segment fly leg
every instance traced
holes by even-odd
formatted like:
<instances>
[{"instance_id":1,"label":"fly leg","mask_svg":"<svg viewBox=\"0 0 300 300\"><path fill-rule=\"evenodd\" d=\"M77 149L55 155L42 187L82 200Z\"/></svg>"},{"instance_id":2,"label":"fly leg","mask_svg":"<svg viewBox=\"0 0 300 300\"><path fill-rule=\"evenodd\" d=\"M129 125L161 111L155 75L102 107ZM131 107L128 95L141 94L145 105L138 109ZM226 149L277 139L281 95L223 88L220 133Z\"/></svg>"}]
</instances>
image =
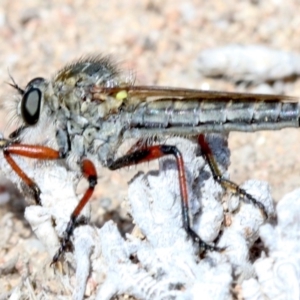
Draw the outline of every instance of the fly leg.
<instances>
[{"instance_id":1,"label":"fly leg","mask_svg":"<svg viewBox=\"0 0 300 300\"><path fill-rule=\"evenodd\" d=\"M58 260L61 255L65 252L69 245L71 236L72 236L74 230L78 223L78 218L82 210L87 203L91 197L94 191L94 189L97 183L97 174L96 169L94 165L91 161L87 159L83 159L81 163L81 170L84 177L88 180L89 186L85 193L71 214L70 219L64 232L60 245L60 247L54 256L52 260L51 265L55 264Z\"/></svg>"},{"instance_id":2,"label":"fly leg","mask_svg":"<svg viewBox=\"0 0 300 300\"><path fill-rule=\"evenodd\" d=\"M262 203L258 201L252 196L243 189L233 182L224 178L223 177L221 172L215 160L212 152L203 134L202 134L198 136L198 142L201 147L202 153L206 159L207 162L211 170L214 180L216 180L225 190L229 191L234 194L239 195L244 202L248 201L249 202L250 202L255 206L259 208L263 215L266 220L268 217L268 215L265 207Z\"/></svg>"},{"instance_id":3,"label":"fly leg","mask_svg":"<svg viewBox=\"0 0 300 300\"><path fill-rule=\"evenodd\" d=\"M27 175L18 165L12 157L11 155L16 155L31 158L43 160L55 160L63 157L62 156L59 151L53 149L45 146L33 145L22 144L18 144L8 140L2 139L0 142L0 148L2 148L4 157L8 163L14 171L23 181L30 189L33 193L36 204L41 205L40 196L41 192L37 184L30 178Z\"/></svg>"},{"instance_id":4,"label":"fly leg","mask_svg":"<svg viewBox=\"0 0 300 300\"><path fill-rule=\"evenodd\" d=\"M160 158L167 155L173 155L175 158L177 163L179 184L180 187L182 212L183 226L188 234L194 241L198 243L200 248L204 250L215 250L219 248L209 245L202 241L199 236L195 233L191 227L189 214L188 191L187 193L186 178L183 159L182 155L176 146L168 145L156 145L143 148L130 153L114 161L109 161L107 167L111 170L116 170L125 167L135 165L140 163L147 162Z\"/></svg>"},{"instance_id":5,"label":"fly leg","mask_svg":"<svg viewBox=\"0 0 300 300\"><path fill-rule=\"evenodd\" d=\"M10 166L33 192L36 203L40 205L41 203L40 196L41 192L37 184L30 178L27 175L17 164L11 155L17 155L29 158L44 160L56 160L64 157L64 153L45 146L21 144L18 144L8 140L2 139L0 142L0 146L3 150L4 157ZM67 248L69 244L70 238L77 224L78 217L83 208L93 194L94 188L97 183L97 175L96 170L92 162L86 158L82 160L81 168L83 176L89 181L89 187L71 215L67 228L62 239L60 248L54 257L51 264L56 263L60 256Z\"/></svg>"}]
</instances>

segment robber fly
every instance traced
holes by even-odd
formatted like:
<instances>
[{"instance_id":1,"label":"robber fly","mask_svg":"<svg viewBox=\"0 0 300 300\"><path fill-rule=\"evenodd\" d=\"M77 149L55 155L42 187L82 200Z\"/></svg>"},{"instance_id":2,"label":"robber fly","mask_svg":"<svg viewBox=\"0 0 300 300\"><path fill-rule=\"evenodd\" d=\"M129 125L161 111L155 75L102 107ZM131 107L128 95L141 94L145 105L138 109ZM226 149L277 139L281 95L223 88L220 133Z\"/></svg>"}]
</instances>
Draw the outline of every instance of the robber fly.
<instances>
[{"instance_id":1,"label":"robber fly","mask_svg":"<svg viewBox=\"0 0 300 300\"><path fill-rule=\"evenodd\" d=\"M114 170L171 155L176 159L181 196L183 225L189 236L202 247L209 249L216 249L204 243L193 230L190 225L186 179L182 155L176 146L154 142L164 137L178 135L197 139L214 177L223 187L251 202L267 217L265 207L236 184L223 178L203 133L226 133L232 131L244 131L273 130L288 127L299 127L300 105L297 98L274 95L261 95L203 91L187 89L149 86L135 86L133 80L124 80L120 71L107 57L96 56L81 59L64 67L50 80L39 77L30 81L24 89L18 86L14 81L11 85L15 88L20 96L16 106L16 113L21 123L20 127L10 135L8 139L1 139L0 144L7 162L34 194L35 201L39 205L41 191L34 181L18 166L13 158L14 155L43 160L52 160L64 159L69 168L79 170L89 183L89 187L72 213L61 242L60 248L53 258L53 263L57 262L62 253L66 250L82 209L89 200L97 183L97 165ZM116 158L117 151L122 143L128 139L136 139L136 145L124 156Z\"/></svg>"}]
</instances>

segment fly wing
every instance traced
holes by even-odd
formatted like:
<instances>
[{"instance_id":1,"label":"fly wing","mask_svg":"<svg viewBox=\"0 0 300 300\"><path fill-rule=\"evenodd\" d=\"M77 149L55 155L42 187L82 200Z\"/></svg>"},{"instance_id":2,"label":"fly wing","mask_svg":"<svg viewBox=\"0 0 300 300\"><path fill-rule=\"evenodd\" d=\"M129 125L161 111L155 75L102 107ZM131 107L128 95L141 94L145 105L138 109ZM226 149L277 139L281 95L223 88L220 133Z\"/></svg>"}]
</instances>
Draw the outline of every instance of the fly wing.
<instances>
[{"instance_id":1,"label":"fly wing","mask_svg":"<svg viewBox=\"0 0 300 300\"><path fill-rule=\"evenodd\" d=\"M152 131L158 133L169 132L173 134L184 132L184 134L192 134L204 132L252 131L261 130L280 129L286 127L295 127L299 126L299 119L300 111L299 98L277 95L252 94L206 91L186 89L149 86L130 86L128 87L117 87L112 89L108 92L113 98L117 98L122 94L122 113L125 117L126 121L132 129Z\"/></svg>"},{"instance_id":2,"label":"fly wing","mask_svg":"<svg viewBox=\"0 0 300 300\"><path fill-rule=\"evenodd\" d=\"M104 100L106 97L110 97L122 100L124 105L129 108L134 108L134 106L144 102L159 102L168 100L179 101L195 101L200 103L205 102L209 102L214 103L219 102L226 103L237 102L253 104L264 102L281 102L298 103L300 98L281 95L262 94L240 93L217 91L208 91L191 89L167 87L151 86L142 86L126 85L122 86L108 87L110 88L95 86L93 87L94 99L100 99Z\"/></svg>"},{"instance_id":3,"label":"fly wing","mask_svg":"<svg viewBox=\"0 0 300 300\"><path fill-rule=\"evenodd\" d=\"M204 100L219 101L223 101L227 102L234 101L260 102L267 101L294 102L299 102L299 98L295 97L280 95L262 94L240 93L231 92L215 91L208 91L192 89L178 88L167 87L149 86L130 86L127 91L129 98L140 98L147 102L152 101L158 101L161 99L166 100L164 99L190 100L190 99L202 101Z\"/></svg>"}]
</instances>

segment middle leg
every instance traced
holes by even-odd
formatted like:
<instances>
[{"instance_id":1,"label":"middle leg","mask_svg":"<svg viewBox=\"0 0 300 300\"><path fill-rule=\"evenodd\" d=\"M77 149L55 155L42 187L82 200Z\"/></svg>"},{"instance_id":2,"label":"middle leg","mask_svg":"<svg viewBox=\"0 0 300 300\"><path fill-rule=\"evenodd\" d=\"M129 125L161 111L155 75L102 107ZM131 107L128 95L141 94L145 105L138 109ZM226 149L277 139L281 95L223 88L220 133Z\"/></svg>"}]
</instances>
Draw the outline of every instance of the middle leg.
<instances>
[{"instance_id":1,"label":"middle leg","mask_svg":"<svg viewBox=\"0 0 300 300\"><path fill-rule=\"evenodd\" d=\"M200 238L194 231L191 227L190 219L189 214L189 205L185 171L183 158L181 153L176 146L170 145L154 145L156 146L151 146L140 149L126 155L114 161L108 162L108 168L111 170L116 170L125 167L135 165L140 163L147 162L163 157L167 155L172 155L175 157L178 170L178 177L180 189L181 197L181 204L182 214L183 226L188 234L194 241L198 243L200 248L206 250L216 250L217 248L209 245L200 239Z\"/></svg>"}]
</instances>

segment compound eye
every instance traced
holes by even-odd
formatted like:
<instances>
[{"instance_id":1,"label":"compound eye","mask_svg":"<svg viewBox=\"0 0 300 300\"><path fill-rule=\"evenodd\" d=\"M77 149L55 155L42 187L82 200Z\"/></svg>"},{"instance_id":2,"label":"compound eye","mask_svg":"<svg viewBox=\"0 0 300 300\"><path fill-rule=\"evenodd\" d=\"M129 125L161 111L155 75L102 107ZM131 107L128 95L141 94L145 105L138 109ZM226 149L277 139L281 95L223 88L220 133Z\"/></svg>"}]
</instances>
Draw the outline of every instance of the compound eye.
<instances>
[{"instance_id":1,"label":"compound eye","mask_svg":"<svg viewBox=\"0 0 300 300\"><path fill-rule=\"evenodd\" d=\"M38 122L40 114L41 104L42 93L41 93L40 89L34 87L30 87L24 94L21 103L21 114L24 121L27 125L34 125Z\"/></svg>"}]
</instances>

